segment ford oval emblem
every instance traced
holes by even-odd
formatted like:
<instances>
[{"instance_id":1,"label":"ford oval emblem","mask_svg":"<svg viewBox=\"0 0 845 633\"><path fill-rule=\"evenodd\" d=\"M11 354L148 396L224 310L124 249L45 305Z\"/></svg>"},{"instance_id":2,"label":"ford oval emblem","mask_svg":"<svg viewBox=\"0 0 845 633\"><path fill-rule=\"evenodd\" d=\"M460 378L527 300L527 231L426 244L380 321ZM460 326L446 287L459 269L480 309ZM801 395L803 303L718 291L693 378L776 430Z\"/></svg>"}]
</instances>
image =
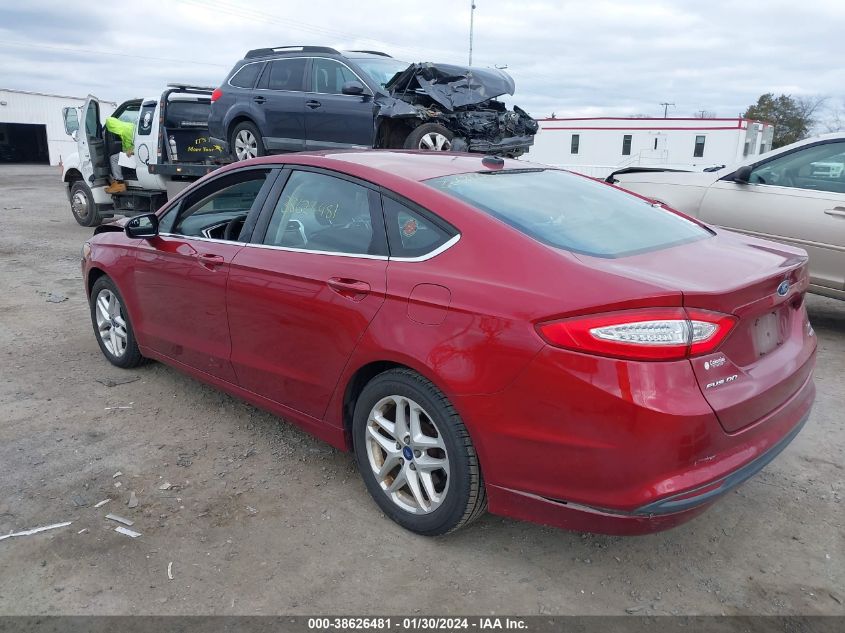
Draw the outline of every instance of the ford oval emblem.
<instances>
[{"instance_id":1,"label":"ford oval emblem","mask_svg":"<svg viewBox=\"0 0 845 633\"><path fill-rule=\"evenodd\" d=\"M788 280L783 280L785 281L781 282L777 288L777 294L780 296L786 296L790 288L790 284Z\"/></svg>"}]
</instances>

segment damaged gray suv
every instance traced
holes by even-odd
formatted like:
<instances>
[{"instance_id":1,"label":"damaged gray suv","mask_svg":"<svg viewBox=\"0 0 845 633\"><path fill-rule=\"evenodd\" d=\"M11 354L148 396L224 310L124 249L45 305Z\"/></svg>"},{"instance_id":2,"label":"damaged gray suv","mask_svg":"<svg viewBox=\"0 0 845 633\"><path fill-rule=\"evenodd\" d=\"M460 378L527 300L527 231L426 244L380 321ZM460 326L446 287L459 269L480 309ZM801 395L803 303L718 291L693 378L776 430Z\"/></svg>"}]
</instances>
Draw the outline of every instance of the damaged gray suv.
<instances>
[{"instance_id":1,"label":"damaged gray suv","mask_svg":"<svg viewBox=\"0 0 845 633\"><path fill-rule=\"evenodd\" d=\"M514 80L499 69L479 69L443 64L422 63L408 64L377 51L351 51L343 53L329 47L299 46L250 50L235 66L221 86L213 91L208 133L238 160L280 152L345 148L398 148L449 151L467 151L518 157L530 148L539 124L516 105L511 111L495 97L514 94Z\"/></svg>"}]
</instances>

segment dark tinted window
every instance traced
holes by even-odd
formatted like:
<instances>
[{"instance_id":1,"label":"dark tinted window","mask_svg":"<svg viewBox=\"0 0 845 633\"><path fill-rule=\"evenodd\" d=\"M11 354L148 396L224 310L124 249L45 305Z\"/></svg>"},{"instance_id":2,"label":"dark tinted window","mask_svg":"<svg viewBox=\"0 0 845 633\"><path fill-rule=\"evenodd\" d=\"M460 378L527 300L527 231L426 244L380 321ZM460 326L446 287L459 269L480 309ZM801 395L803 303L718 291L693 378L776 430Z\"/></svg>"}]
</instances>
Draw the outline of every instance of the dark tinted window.
<instances>
[{"instance_id":1,"label":"dark tinted window","mask_svg":"<svg viewBox=\"0 0 845 633\"><path fill-rule=\"evenodd\" d=\"M244 221L252 208L266 180L268 172L263 170L250 170L233 175L221 178L192 194L161 220L160 228L161 232L187 236L220 239L226 238L226 228L230 222L238 224L230 232L228 239L237 239Z\"/></svg>"},{"instance_id":2,"label":"dark tinted window","mask_svg":"<svg viewBox=\"0 0 845 633\"><path fill-rule=\"evenodd\" d=\"M244 88L254 88L256 80L263 66L263 63L249 63L240 68L228 82L233 86Z\"/></svg>"},{"instance_id":3,"label":"dark tinted window","mask_svg":"<svg viewBox=\"0 0 845 633\"><path fill-rule=\"evenodd\" d=\"M697 135L695 139L694 153L694 157L703 157L704 153L705 143L706 137L703 135Z\"/></svg>"},{"instance_id":4,"label":"dark tinted window","mask_svg":"<svg viewBox=\"0 0 845 633\"><path fill-rule=\"evenodd\" d=\"M632 135L623 135L622 155L630 155L631 153Z\"/></svg>"},{"instance_id":5,"label":"dark tinted window","mask_svg":"<svg viewBox=\"0 0 845 633\"><path fill-rule=\"evenodd\" d=\"M573 134L571 137L571 146L570 150L571 154L579 154L580 138L580 134Z\"/></svg>"},{"instance_id":6,"label":"dark tinted window","mask_svg":"<svg viewBox=\"0 0 845 633\"><path fill-rule=\"evenodd\" d=\"M270 62L269 82L268 88L272 90L299 91L304 91L304 85L306 58L293 58Z\"/></svg>"},{"instance_id":7,"label":"dark tinted window","mask_svg":"<svg viewBox=\"0 0 845 633\"><path fill-rule=\"evenodd\" d=\"M370 203L369 190L358 184L323 174L303 171L293 171L273 212L264 240L264 244L317 251L356 254L382 254L383 230L374 233Z\"/></svg>"},{"instance_id":8,"label":"dark tinted window","mask_svg":"<svg viewBox=\"0 0 845 633\"><path fill-rule=\"evenodd\" d=\"M210 100L204 102L175 100L168 102L167 107L165 121L165 126L169 128L195 129L207 127L211 107Z\"/></svg>"},{"instance_id":9,"label":"dark tinted window","mask_svg":"<svg viewBox=\"0 0 845 633\"><path fill-rule=\"evenodd\" d=\"M157 103L153 102L151 103L145 103L142 108L138 124L138 134L146 136L150 134L153 124L153 119Z\"/></svg>"},{"instance_id":10,"label":"dark tinted window","mask_svg":"<svg viewBox=\"0 0 845 633\"><path fill-rule=\"evenodd\" d=\"M705 228L672 212L652 205L632 195L584 177L558 170L506 170L495 172L461 174L428 180L427 184L489 213L531 237L555 247L599 257L617 257L660 248L704 238L712 235Z\"/></svg>"},{"instance_id":11,"label":"dark tinted window","mask_svg":"<svg viewBox=\"0 0 845 633\"><path fill-rule=\"evenodd\" d=\"M428 254L441 246L457 233L452 229L446 230L444 222L437 223L431 218L389 197L383 197L382 202L387 228L391 257L418 257Z\"/></svg>"}]
</instances>

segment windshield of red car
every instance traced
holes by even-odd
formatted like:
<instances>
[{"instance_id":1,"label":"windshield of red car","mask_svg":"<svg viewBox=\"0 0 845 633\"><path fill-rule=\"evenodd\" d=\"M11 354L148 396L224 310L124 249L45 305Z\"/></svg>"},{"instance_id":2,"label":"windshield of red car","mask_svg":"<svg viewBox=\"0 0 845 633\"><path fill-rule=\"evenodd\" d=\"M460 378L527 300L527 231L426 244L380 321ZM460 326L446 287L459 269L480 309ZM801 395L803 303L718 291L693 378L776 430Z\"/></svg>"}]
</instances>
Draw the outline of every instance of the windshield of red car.
<instances>
[{"instance_id":1,"label":"windshield of red car","mask_svg":"<svg viewBox=\"0 0 845 633\"><path fill-rule=\"evenodd\" d=\"M553 169L521 169L459 174L427 180L427 184L496 217L529 236L557 248L598 257L614 258L668 247L712 236L706 228L679 215L612 187L572 173Z\"/></svg>"}]
</instances>

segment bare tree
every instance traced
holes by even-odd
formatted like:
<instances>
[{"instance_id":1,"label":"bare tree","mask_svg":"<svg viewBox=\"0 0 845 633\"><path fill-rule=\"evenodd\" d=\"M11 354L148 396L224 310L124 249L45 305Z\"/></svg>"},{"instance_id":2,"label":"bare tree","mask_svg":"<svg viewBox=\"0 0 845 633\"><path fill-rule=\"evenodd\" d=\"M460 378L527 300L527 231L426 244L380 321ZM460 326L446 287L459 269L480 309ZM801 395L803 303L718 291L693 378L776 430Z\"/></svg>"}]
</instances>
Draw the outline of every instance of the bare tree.
<instances>
[{"instance_id":1,"label":"bare tree","mask_svg":"<svg viewBox=\"0 0 845 633\"><path fill-rule=\"evenodd\" d=\"M694 117L700 119L714 119L717 117L715 112L702 109L695 112Z\"/></svg>"}]
</instances>

